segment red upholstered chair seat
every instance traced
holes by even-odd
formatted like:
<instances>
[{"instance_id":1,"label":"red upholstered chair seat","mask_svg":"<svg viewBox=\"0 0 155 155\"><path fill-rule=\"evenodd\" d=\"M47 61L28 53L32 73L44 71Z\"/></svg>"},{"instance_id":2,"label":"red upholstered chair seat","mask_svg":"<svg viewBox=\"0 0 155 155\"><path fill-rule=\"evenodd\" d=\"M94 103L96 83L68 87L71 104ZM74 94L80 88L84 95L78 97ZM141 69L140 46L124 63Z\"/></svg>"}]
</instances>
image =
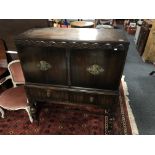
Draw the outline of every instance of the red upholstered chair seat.
<instances>
[{"instance_id":1,"label":"red upholstered chair seat","mask_svg":"<svg viewBox=\"0 0 155 155\"><path fill-rule=\"evenodd\" d=\"M28 106L27 99L25 91L24 86L21 86L17 87L8 89L1 94L0 97L0 106L4 108L5 109L12 110L23 109L27 107Z\"/></svg>"},{"instance_id":2,"label":"red upholstered chair seat","mask_svg":"<svg viewBox=\"0 0 155 155\"><path fill-rule=\"evenodd\" d=\"M10 75L0 80L0 84L3 84L6 80L11 79L13 84L13 88L8 89L4 91L4 92L0 94L0 109L1 117L4 118L4 112L2 108L9 110L13 110L24 109L27 111L30 121L33 122L33 119L30 112L30 107L28 103L26 93L23 85L21 86L16 86L19 84L24 84L25 82L24 76L22 70L19 60L14 60L8 64L8 69L10 73Z\"/></svg>"}]
</instances>

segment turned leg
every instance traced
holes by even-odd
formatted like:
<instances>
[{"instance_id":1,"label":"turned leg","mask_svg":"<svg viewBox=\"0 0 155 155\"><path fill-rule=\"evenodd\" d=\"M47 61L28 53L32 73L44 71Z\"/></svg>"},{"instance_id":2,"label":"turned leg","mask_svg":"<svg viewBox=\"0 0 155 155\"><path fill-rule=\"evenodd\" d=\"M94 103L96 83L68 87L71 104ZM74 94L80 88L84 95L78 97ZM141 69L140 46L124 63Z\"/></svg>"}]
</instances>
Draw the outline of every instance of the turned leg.
<instances>
[{"instance_id":1,"label":"turned leg","mask_svg":"<svg viewBox=\"0 0 155 155\"><path fill-rule=\"evenodd\" d=\"M0 106L1 117L4 118L4 111Z\"/></svg>"},{"instance_id":2,"label":"turned leg","mask_svg":"<svg viewBox=\"0 0 155 155\"><path fill-rule=\"evenodd\" d=\"M112 115L111 120L112 118L112 126L113 134L119 134L115 132L116 128L116 119L118 116L117 117L118 113L118 107L120 106L119 103L119 97L121 95L117 95L119 96L115 96L117 97L114 99L114 103ZM115 127L114 125L115 123Z\"/></svg>"},{"instance_id":3,"label":"turned leg","mask_svg":"<svg viewBox=\"0 0 155 155\"><path fill-rule=\"evenodd\" d=\"M27 101L29 104L28 108L26 110L28 113L30 120L31 121L35 120L33 121L37 120L37 102L30 98L28 99L27 100Z\"/></svg>"},{"instance_id":4,"label":"turned leg","mask_svg":"<svg viewBox=\"0 0 155 155\"><path fill-rule=\"evenodd\" d=\"M34 120L37 120L37 110L36 103L34 103L30 105L30 111L31 115Z\"/></svg>"},{"instance_id":5,"label":"turned leg","mask_svg":"<svg viewBox=\"0 0 155 155\"><path fill-rule=\"evenodd\" d=\"M33 120L30 109L30 106L28 106L28 108L27 106L25 110L27 111L31 124L32 122L33 124Z\"/></svg>"},{"instance_id":6,"label":"turned leg","mask_svg":"<svg viewBox=\"0 0 155 155\"><path fill-rule=\"evenodd\" d=\"M108 130L111 135L114 134L114 124L115 118L115 114L113 110L114 109L110 109L109 111L109 115L108 126Z\"/></svg>"}]
</instances>

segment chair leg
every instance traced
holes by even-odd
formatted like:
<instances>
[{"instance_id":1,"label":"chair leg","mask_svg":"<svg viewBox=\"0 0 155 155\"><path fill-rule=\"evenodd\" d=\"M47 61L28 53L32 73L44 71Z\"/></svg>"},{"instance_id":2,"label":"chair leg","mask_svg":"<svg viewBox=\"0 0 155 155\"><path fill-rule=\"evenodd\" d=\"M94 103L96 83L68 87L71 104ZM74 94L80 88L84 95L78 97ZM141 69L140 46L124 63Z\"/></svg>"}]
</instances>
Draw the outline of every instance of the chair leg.
<instances>
[{"instance_id":1,"label":"chair leg","mask_svg":"<svg viewBox=\"0 0 155 155\"><path fill-rule=\"evenodd\" d=\"M4 118L4 111L0 106L1 117Z\"/></svg>"},{"instance_id":2,"label":"chair leg","mask_svg":"<svg viewBox=\"0 0 155 155\"><path fill-rule=\"evenodd\" d=\"M31 123L33 123L33 119L30 112L30 106L27 106L25 110L27 111L29 118Z\"/></svg>"}]
</instances>

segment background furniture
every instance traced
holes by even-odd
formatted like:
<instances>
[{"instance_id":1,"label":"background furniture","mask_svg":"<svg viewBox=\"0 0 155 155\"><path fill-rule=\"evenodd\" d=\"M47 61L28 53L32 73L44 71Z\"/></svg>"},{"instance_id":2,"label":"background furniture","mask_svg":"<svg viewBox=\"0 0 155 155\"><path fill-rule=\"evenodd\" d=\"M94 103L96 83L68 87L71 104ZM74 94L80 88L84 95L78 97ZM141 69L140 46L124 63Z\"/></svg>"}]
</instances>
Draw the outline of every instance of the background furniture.
<instances>
[{"instance_id":1,"label":"background furniture","mask_svg":"<svg viewBox=\"0 0 155 155\"><path fill-rule=\"evenodd\" d=\"M143 54L142 57L144 61L150 62L154 63L155 61L155 20L152 20L152 27L149 34L145 49Z\"/></svg>"},{"instance_id":2,"label":"background furniture","mask_svg":"<svg viewBox=\"0 0 155 155\"><path fill-rule=\"evenodd\" d=\"M73 21L75 22L71 22L71 27L74 28L93 28L94 27L94 23L89 21Z\"/></svg>"},{"instance_id":3,"label":"background furniture","mask_svg":"<svg viewBox=\"0 0 155 155\"><path fill-rule=\"evenodd\" d=\"M23 84L24 82L24 78L20 63L19 59L14 61L8 64L8 68L10 73L10 75L5 78L1 79L0 84L1 85L6 81L9 79L11 79L14 87L6 90L0 94L0 111L2 115L1 117L4 118L4 110L2 108L9 110L14 110L25 109L27 111L30 121L33 122L33 120L30 113L30 108L25 91L24 86L16 86L19 84Z\"/></svg>"},{"instance_id":4,"label":"background furniture","mask_svg":"<svg viewBox=\"0 0 155 155\"><path fill-rule=\"evenodd\" d=\"M116 20L112 19L96 19L95 22L95 26L97 29L102 28L116 28Z\"/></svg>"},{"instance_id":5,"label":"background furniture","mask_svg":"<svg viewBox=\"0 0 155 155\"><path fill-rule=\"evenodd\" d=\"M138 38L136 47L140 55L141 56L142 56L144 51L147 40L150 32L150 30L152 26L152 22L149 20L144 20L141 27L140 33Z\"/></svg>"},{"instance_id":6,"label":"background furniture","mask_svg":"<svg viewBox=\"0 0 155 155\"><path fill-rule=\"evenodd\" d=\"M21 62L26 82L25 88L30 102L32 111L35 111L35 106L38 101L63 103L68 104L93 104L97 106L106 108L111 112L108 114L114 116L115 110L118 102L119 92L119 86L121 78L129 43L122 32L112 29L83 29L79 28L75 29L71 28L66 29L64 28L45 28L41 29L36 29L30 30L20 35L16 39L16 44Z\"/></svg>"},{"instance_id":7,"label":"background furniture","mask_svg":"<svg viewBox=\"0 0 155 155\"><path fill-rule=\"evenodd\" d=\"M129 25L127 29L128 34L133 35L135 34L136 30L136 24L135 26L131 26Z\"/></svg>"},{"instance_id":8,"label":"background furniture","mask_svg":"<svg viewBox=\"0 0 155 155\"><path fill-rule=\"evenodd\" d=\"M134 39L136 45L139 37L141 26L143 21L141 20L140 19L137 23L135 36Z\"/></svg>"}]
</instances>

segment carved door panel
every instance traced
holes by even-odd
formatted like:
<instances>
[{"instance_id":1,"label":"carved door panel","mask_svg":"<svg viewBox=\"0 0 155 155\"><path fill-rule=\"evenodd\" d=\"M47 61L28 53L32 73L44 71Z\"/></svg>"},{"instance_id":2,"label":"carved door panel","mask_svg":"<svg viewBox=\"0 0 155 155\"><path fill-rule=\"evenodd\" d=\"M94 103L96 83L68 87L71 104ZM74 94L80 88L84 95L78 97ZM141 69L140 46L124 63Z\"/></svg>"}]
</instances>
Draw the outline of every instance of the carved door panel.
<instances>
[{"instance_id":1,"label":"carved door panel","mask_svg":"<svg viewBox=\"0 0 155 155\"><path fill-rule=\"evenodd\" d=\"M106 50L99 49L97 50L75 49L71 51L71 85L77 87L95 88L100 89L114 89L118 88L120 76L123 69L122 67L124 62L123 59L125 53L124 51L120 51Z\"/></svg>"},{"instance_id":2,"label":"carved door panel","mask_svg":"<svg viewBox=\"0 0 155 155\"><path fill-rule=\"evenodd\" d=\"M23 67L24 74L27 82L42 83L46 84L61 85L67 85L67 73L66 62L66 53L65 49L61 48L47 47L23 47L23 49L19 49L21 62Z\"/></svg>"}]
</instances>

